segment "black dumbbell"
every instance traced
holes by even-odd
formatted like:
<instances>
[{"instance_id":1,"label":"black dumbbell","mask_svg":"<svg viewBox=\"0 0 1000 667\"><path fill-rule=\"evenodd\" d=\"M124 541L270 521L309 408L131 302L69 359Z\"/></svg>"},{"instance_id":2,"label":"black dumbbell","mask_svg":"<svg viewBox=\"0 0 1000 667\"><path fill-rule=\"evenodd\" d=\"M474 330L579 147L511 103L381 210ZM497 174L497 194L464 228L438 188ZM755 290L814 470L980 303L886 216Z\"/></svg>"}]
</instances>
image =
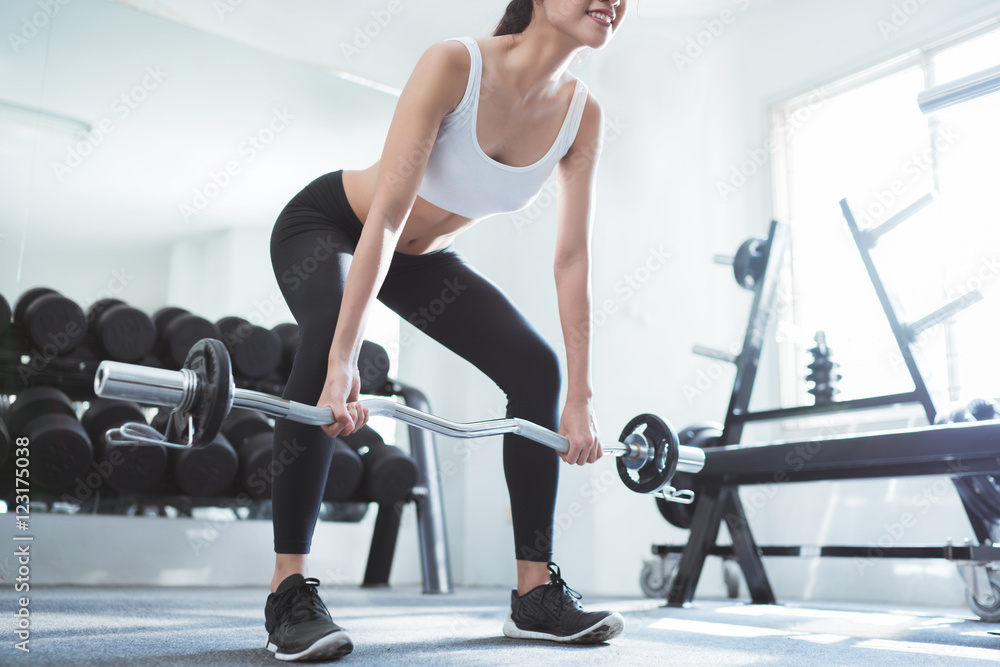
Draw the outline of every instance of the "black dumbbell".
<instances>
[{"instance_id":1,"label":"black dumbbell","mask_svg":"<svg viewBox=\"0 0 1000 667\"><path fill-rule=\"evenodd\" d=\"M390 369L390 362L388 354L382 346L364 339L359 353L358 366L360 378L360 392L365 394L382 395L390 395L388 374Z\"/></svg>"},{"instance_id":2,"label":"black dumbbell","mask_svg":"<svg viewBox=\"0 0 1000 667\"><path fill-rule=\"evenodd\" d=\"M107 472L106 478L109 485L121 492L136 493L151 490L163 479L166 472L168 459L166 446L149 443L108 443L105 436L109 429L116 428L128 422L146 423L146 419L140 407L135 403L102 399L91 400L89 408L81 420L94 446L94 460L108 465L102 466Z\"/></svg>"},{"instance_id":3,"label":"black dumbbell","mask_svg":"<svg viewBox=\"0 0 1000 667\"><path fill-rule=\"evenodd\" d=\"M23 325L27 344L49 357L64 356L76 349L83 341L87 331L86 317L79 305L50 288L33 288L22 294L15 306L13 316L14 322Z\"/></svg>"},{"instance_id":4,"label":"black dumbbell","mask_svg":"<svg viewBox=\"0 0 1000 667\"><path fill-rule=\"evenodd\" d=\"M195 497L213 497L222 495L230 490L236 477L239 465L236 451L226 438L220 432L211 443L204 447L185 449L169 449L169 467L173 480L184 494Z\"/></svg>"},{"instance_id":5,"label":"black dumbbell","mask_svg":"<svg viewBox=\"0 0 1000 667\"><path fill-rule=\"evenodd\" d=\"M397 448L386 444L375 430L366 425L359 432L343 437L347 444L359 454L363 467L362 483L359 489L360 499L385 504L391 504L406 500L417 480L418 470L414 459Z\"/></svg>"},{"instance_id":6,"label":"black dumbbell","mask_svg":"<svg viewBox=\"0 0 1000 667\"><path fill-rule=\"evenodd\" d=\"M165 307L155 312L152 319L157 330L159 351L159 355L165 366L176 369L181 368L191 347L198 341L204 338L220 338L220 333L217 326L206 319L192 314L184 309L176 307Z\"/></svg>"},{"instance_id":7,"label":"black dumbbell","mask_svg":"<svg viewBox=\"0 0 1000 667\"><path fill-rule=\"evenodd\" d=\"M103 353L101 357L128 363L138 362L151 352L156 342L157 330L151 318L140 310L130 306L117 299L102 299L89 306L87 313L89 336L95 343L94 348Z\"/></svg>"},{"instance_id":8,"label":"black dumbbell","mask_svg":"<svg viewBox=\"0 0 1000 667\"><path fill-rule=\"evenodd\" d=\"M85 474L92 460L93 448L89 437L77 418L70 399L60 390L49 387L34 387L19 393L12 404L7 419L10 436L17 438L23 437L28 439L30 451L30 473L33 484L49 490L58 491L69 487L76 479Z\"/></svg>"},{"instance_id":9,"label":"black dumbbell","mask_svg":"<svg viewBox=\"0 0 1000 667\"><path fill-rule=\"evenodd\" d=\"M8 329L11 323L12 312L9 304L4 297L0 294L0 336L2 336Z\"/></svg>"},{"instance_id":10,"label":"black dumbbell","mask_svg":"<svg viewBox=\"0 0 1000 667\"><path fill-rule=\"evenodd\" d=\"M222 428L237 450L240 463L238 478L239 485L247 494L256 499L270 498L274 474L280 473L286 463L279 452L278 462L273 463L273 432L265 417L258 412L239 410L234 410L228 417ZM340 439L334 439L332 459L323 496L324 501L342 501L353 496L361 483L362 465L360 457ZM288 448L289 456L296 456L296 451Z\"/></svg>"},{"instance_id":11,"label":"black dumbbell","mask_svg":"<svg viewBox=\"0 0 1000 667\"><path fill-rule=\"evenodd\" d=\"M236 480L237 486L253 498L258 499L270 498L271 481L268 472L271 459L272 441L272 429L264 415L256 411L232 410L222 425L222 432L237 451L239 466Z\"/></svg>"},{"instance_id":12,"label":"black dumbbell","mask_svg":"<svg viewBox=\"0 0 1000 667\"><path fill-rule=\"evenodd\" d=\"M261 379L275 371L282 359L282 343L277 333L257 325L253 325L245 319L229 315L219 320L216 324L221 334L218 338L225 344L230 353L234 376L249 379Z\"/></svg>"},{"instance_id":13,"label":"black dumbbell","mask_svg":"<svg viewBox=\"0 0 1000 667\"><path fill-rule=\"evenodd\" d=\"M272 328L272 331L276 333L281 341L282 351L281 361L278 367L278 372L283 380L287 380L290 374L299 343L299 328L297 324L291 323L281 323Z\"/></svg>"},{"instance_id":14,"label":"black dumbbell","mask_svg":"<svg viewBox=\"0 0 1000 667\"><path fill-rule=\"evenodd\" d=\"M364 465L360 456L340 438L333 438L333 455L322 500L329 502L336 502L348 500L356 496L361 486L364 475Z\"/></svg>"},{"instance_id":15,"label":"black dumbbell","mask_svg":"<svg viewBox=\"0 0 1000 667\"><path fill-rule=\"evenodd\" d=\"M986 421L1000 418L1000 402L991 399L981 398L974 398L966 404L966 409L972 420L979 421Z\"/></svg>"}]
</instances>

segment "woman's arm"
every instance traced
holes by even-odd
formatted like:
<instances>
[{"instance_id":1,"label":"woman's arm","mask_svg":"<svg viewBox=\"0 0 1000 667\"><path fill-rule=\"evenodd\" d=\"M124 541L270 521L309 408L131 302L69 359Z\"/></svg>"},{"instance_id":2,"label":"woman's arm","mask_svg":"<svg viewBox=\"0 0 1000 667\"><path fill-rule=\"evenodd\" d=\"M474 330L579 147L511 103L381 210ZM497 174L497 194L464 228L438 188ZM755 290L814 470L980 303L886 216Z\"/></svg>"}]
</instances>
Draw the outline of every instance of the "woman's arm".
<instances>
[{"instance_id":1,"label":"woman's arm","mask_svg":"<svg viewBox=\"0 0 1000 667\"><path fill-rule=\"evenodd\" d=\"M557 235L554 269L560 316L567 355L567 397L559 431L570 439L570 451L562 457L566 462L582 464L595 461L602 455L592 405L591 344L590 241L593 219L597 164L601 146L602 112L596 101L589 97L574 144L560 162L558 170L559 200L557 219Z\"/></svg>"},{"instance_id":2,"label":"woman's arm","mask_svg":"<svg viewBox=\"0 0 1000 667\"><path fill-rule=\"evenodd\" d=\"M459 104L464 94L471 59L465 45L451 41L433 45L422 55L401 94L392 119L378 169L372 203L347 277L336 330L329 354L327 378L318 404L332 407L336 423L323 428L329 435L348 434L355 430L360 413L348 411L346 402L357 400L360 384L357 369L357 362L367 315L386 276L395 247L417 195L442 119Z\"/></svg>"}]
</instances>

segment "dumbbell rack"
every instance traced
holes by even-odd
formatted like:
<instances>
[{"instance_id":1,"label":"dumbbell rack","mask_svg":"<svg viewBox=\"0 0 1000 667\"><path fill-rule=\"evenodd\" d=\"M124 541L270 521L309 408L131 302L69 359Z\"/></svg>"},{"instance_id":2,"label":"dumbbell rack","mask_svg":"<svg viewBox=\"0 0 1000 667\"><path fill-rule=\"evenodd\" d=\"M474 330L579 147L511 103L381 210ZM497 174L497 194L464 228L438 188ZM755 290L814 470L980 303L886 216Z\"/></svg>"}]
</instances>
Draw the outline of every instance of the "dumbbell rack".
<instances>
[{"instance_id":1,"label":"dumbbell rack","mask_svg":"<svg viewBox=\"0 0 1000 667\"><path fill-rule=\"evenodd\" d=\"M379 504L363 584L370 587L387 586L398 536L403 504L416 503L419 544L422 559L423 587L425 593L450 593L452 589L440 487L433 435L421 429L410 427L409 432L410 451L417 464L418 480L406 500L393 506ZM32 386L50 386L60 389L74 402L94 400L94 378L101 360L84 348L65 356L43 358L26 345L24 327L16 322L0 335L0 411L5 401L3 397L16 395ZM99 487L86 497L73 499L74 508L65 507L64 494L38 491L32 494L32 505L38 511L147 516L191 516L193 508L215 507L232 509L235 520L271 518L270 500L262 499L239 503L232 497L200 497L174 493L107 493ZM320 519L337 522L357 522L364 518L370 502L323 502ZM371 389L376 395L401 397L404 403L423 411L430 411L427 399L418 389L389 379L385 384ZM236 380L238 387L280 396L283 385L267 379L257 380Z\"/></svg>"},{"instance_id":2,"label":"dumbbell rack","mask_svg":"<svg viewBox=\"0 0 1000 667\"><path fill-rule=\"evenodd\" d=\"M748 447L738 446L746 423L852 411L909 403L920 403L929 422L933 425L939 401L923 378L919 351L912 343L921 331L948 319L981 298L980 294L965 295L913 323L904 324L897 315L894 298L879 275L869 252L878 239L931 202L926 196L873 230L860 230L845 199L839 203L914 385L909 392L797 407L750 412L749 405L764 340L775 302L783 259L789 244L788 226L772 221L767 239L761 242L767 257L762 274L753 286L754 298L740 355L733 356L696 347L695 352L734 363L737 371L724 425L716 441L710 443L705 468L695 479L697 496L687 545L653 545L652 553L659 558L659 576L654 576L669 606L690 605L708 554L737 561L748 587L752 604L775 604L776 599L763 566L762 556L885 558L943 558L956 563L967 585L967 599L1000 615L1000 577L992 570L1000 558L1000 548L992 546L1000 531L1000 515L983 517L971 510L960 480L976 479L965 475L1000 472L1000 421L932 426L905 430ZM739 486L788 482L907 476L912 475L952 475L980 545L935 546L757 546L737 490ZM724 518L733 544L721 547L715 543ZM803 445L813 454L807 461L801 455ZM656 572L648 564L642 579Z\"/></svg>"}]
</instances>

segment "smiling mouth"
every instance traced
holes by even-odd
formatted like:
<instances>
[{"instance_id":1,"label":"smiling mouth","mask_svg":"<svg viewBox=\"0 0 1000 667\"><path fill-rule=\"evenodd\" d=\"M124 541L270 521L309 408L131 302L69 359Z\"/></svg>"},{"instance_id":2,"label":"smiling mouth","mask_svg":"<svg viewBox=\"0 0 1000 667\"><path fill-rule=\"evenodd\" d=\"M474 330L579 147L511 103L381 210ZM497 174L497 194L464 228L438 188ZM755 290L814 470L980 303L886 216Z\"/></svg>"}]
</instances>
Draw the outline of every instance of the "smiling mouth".
<instances>
[{"instance_id":1,"label":"smiling mouth","mask_svg":"<svg viewBox=\"0 0 1000 667\"><path fill-rule=\"evenodd\" d=\"M593 19L599 24L605 27L611 27L614 17L602 11L591 11L586 14Z\"/></svg>"}]
</instances>

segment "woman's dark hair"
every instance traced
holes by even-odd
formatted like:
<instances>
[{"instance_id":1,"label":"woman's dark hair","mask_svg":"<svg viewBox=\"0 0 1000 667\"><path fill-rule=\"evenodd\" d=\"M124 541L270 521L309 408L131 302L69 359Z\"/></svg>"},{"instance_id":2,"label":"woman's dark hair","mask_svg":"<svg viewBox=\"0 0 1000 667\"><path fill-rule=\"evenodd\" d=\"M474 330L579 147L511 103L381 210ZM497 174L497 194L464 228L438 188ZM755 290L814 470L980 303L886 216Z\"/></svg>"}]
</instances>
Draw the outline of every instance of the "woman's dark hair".
<instances>
[{"instance_id":1,"label":"woman's dark hair","mask_svg":"<svg viewBox=\"0 0 1000 667\"><path fill-rule=\"evenodd\" d=\"M527 27L531 21L533 10L533 0L513 0L508 4L503 17L493 33L493 36L498 36L522 33Z\"/></svg>"}]
</instances>

